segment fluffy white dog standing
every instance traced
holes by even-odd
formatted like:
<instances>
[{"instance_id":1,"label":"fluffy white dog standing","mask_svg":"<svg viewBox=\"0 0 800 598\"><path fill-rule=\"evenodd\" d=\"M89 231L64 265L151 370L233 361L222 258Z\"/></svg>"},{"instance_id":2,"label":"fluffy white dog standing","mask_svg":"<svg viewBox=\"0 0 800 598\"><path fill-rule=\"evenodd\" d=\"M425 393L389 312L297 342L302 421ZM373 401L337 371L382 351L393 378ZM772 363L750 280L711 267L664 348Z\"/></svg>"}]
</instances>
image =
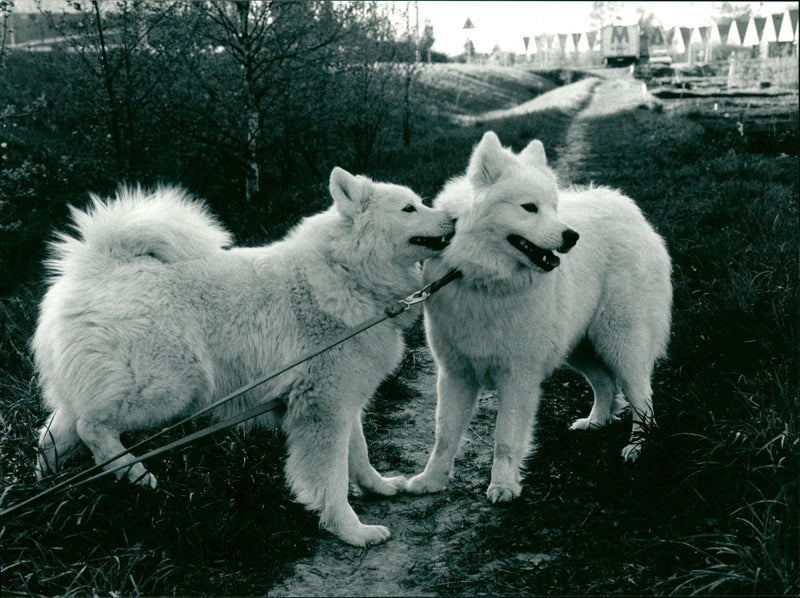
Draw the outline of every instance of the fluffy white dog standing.
<instances>
[{"instance_id":1,"label":"fluffy white dog standing","mask_svg":"<svg viewBox=\"0 0 800 598\"><path fill-rule=\"evenodd\" d=\"M332 336L380 312L388 302L420 288L422 276L418 262L443 249L454 227L447 214L429 208L407 187L381 183L334 168L330 178L332 208L303 220L284 240L264 247L225 249L232 238L205 209L178 189L160 188L148 195L139 189L121 189L116 199L105 203L97 198L86 212L73 210L75 237L63 233L53 245L51 286L44 297L32 346L45 402L52 412L40 434L37 473L42 477L83 441L101 463L122 451L120 432L156 426L192 412L293 359ZM369 491L390 496L405 488L405 478L384 478L369 464L360 413L382 380L396 368L403 354L402 325L408 325L414 316L405 315L381 324L251 392L215 414L221 419L273 397L285 398L286 415L268 414L260 423L282 426L288 440L287 480L297 500L320 514L321 525L347 543L361 546L385 541L391 533L381 525L363 525L347 501L348 479ZM155 488L156 478L140 462L118 472L133 483ZM113 465L130 463L130 455Z\"/></svg>"},{"instance_id":2,"label":"fluffy white dog standing","mask_svg":"<svg viewBox=\"0 0 800 598\"><path fill-rule=\"evenodd\" d=\"M498 401L493 464L487 495L493 502L510 500L521 494L520 467L529 449L543 379L565 362L584 374L594 390L594 404L588 416L572 423L572 429L591 429L615 420L626 405L620 390L633 408L633 427L630 442L623 450L624 459L635 459L639 450L642 423L653 419L651 376L655 360L665 355L670 329L672 295L671 264L663 239L653 230L632 200L608 188L558 189L554 173L547 166L542 142L533 141L518 155L502 147L496 135L488 131L473 152L466 176L450 181L433 204L457 217L456 233L449 247L425 265L425 279L432 280L457 267L464 275L425 304L425 330L438 368L435 446L424 471L409 481L410 493L436 492L446 487L462 433L470 419L478 392L482 387L497 388Z\"/></svg>"}]
</instances>

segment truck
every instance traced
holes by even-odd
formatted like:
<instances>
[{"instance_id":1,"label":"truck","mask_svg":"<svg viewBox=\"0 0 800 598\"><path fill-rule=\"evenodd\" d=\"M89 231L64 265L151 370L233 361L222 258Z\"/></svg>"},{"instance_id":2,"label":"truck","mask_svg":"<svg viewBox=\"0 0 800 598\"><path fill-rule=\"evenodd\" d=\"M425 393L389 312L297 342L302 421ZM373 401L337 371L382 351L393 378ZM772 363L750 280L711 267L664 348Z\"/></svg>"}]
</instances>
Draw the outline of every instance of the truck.
<instances>
[{"instance_id":1,"label":"truck","mask_svg":"<svg viewBox=\"0 0 800 598\"><path fill-rule=\"evenodd\" d=\"M641 54L640 28L638 24L632 25L614 25L603 27L601 31L601 52L606 66L624 66L637 62Z\"/></svg>"},{"instance_id":2,"label":"truck","mask_svg":"<svg viewBox=\"0 0 800 598\"><path fill-rule=\"evenodd\" d=\"M634 63L638 65L670 65L672 61L670 50L662 30L657 26L634 24L632 25L616 25L603 27L601 31L601 50L606 66L624 66Z\"/></svg>"}]
</instances>

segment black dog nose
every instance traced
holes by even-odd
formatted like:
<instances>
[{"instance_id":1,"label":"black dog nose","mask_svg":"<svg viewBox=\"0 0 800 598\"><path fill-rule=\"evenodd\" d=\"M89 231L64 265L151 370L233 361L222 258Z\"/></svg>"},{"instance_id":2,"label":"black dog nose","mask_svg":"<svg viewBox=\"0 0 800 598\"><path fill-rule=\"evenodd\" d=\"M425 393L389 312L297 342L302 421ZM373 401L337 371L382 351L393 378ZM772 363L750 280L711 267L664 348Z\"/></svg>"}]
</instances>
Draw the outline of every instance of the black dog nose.
<instances>
[{"instance_id":1,"label":"black dog nose","mask_svg":"<svg viewBox=\"0 0 800 598\"><path fill-rule=\"evenodd\" d=\"M580 235L575 231L571 229L566 229L562 234L563 243L559 251L565 253L569 251L572 247L574 247L578 240Z\"/></svg>"}]
</instances>

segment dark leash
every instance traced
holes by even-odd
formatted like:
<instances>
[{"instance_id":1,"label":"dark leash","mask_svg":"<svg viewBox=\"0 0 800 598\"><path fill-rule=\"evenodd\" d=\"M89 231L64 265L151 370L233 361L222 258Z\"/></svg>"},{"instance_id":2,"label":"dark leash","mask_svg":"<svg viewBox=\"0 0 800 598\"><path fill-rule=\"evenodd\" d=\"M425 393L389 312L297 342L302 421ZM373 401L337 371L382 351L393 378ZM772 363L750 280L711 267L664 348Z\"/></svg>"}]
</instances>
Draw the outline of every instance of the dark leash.
<instances>
[{"instance_id":1,"label":"dark leash","mask_svg":"<svg viewBox=\"0 0 800 598\"><path fill-rule=\"evenodd\" d=\"M234 416L154 449L123 464L115 467L106 468L125 455L193 420L204 414L233 400L238 397L337 346L388 319L395 318L417 304L422 303L444 286L462 276L461 272L456 269L452 269L442 277L403 299L393 302L384 309L383 313L373 317L343 332L327 342L304 354L273 372L247 384L187 417L151 435L105 461L73 475L27 499L0 511L0 520L8 517L25 507L32 505L47 497L70 488L75 488L94 481L102 477L164 453L184 446L220 431L227 429L284 406L283 401L277 398L265 402L244 411Z\"/></svg>"}]
</instances>

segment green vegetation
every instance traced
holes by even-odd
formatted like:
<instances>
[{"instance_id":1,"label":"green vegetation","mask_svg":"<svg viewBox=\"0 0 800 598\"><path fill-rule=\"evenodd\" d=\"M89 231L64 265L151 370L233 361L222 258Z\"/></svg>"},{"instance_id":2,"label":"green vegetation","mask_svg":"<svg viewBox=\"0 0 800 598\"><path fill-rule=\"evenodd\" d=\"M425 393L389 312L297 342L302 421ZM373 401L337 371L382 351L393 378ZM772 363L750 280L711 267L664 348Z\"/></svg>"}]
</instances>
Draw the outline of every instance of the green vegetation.
<instances>
[{"instance_id":1,"label":"green vegetation","mask_svg":"<svg viewBox=\"0 0 800 598\"><path fill-rule=\"evenodd\" d=\"M627 426L614 426L586 435L568 433L566 425L589 407L588 387L574 374L562 370L546 385L537 436L539 451L530 458L523 497L500 510L500 525L476 521L469 537L449 545L448 572L419 570L424 590L447 594L796 594L800 589L798 559L800 438L798 434L798 166L794 120L794 155L781 155L769 143L751 144L727 118L638 110L586 123L587 159L597 183L618 187L636 199L668 243L674 264L675 305L670 357L658 368L654 384L658 427L651 429L640 463L628 467L618 459ZM156 493L139 493L109 481L75 489L0 523L3 595L264 594L286 574L292 561L313 553L319 534L315 518L290 500L282 481L282 443L276 434L231 432L149 463L162 485ZM0 285L0 481L3 507L32 495L40 488L33 479L34 430L43 420L28 345L44 285L39 265L49 231L65 227L67 203L84 204L86 191L110 192L118 179L115 161L77 65L58 54L11 54L0 79L0 107L11 104L30 115L0 120L0 258L3 275ZM154 101L138 135L145 141L135 174L140 181L177 180L205 197L242 243L260 243L279 236L300 217L327 205L326 174L335 163L356 170L357 152L330 130L317 161L265 177L270 203L242 200L241 174L216 147L197 142L204 121L192 119L185 107L199 105L188 93L169 104ZM430 199L447 179L463 171L472 145L490 128L517 151L533 138L542 139L553 161L573 115L556 109L462 128L451 123L446 112L454 93L449 88L416 101L410 147L403 146L399 114L380 130L380 143L359 170L376 178L407 184ZM413 378L413 363L407 361L398 376L382 386L367 428L373 438L409 394L404 378ZM405 471L408 465L383 435L374 448L375 458ZM312 143L319 131L294 131L281 140L288 152ZM459 104L466 115L505 106ZM70 473L90 463L86 453L71 462ZM412 346L424 343L418 327L408 336ZM518 560L522 553L548 555L540 559ZM322 105L332 116L341 104Z\"/></svg>"}]
</instances>

